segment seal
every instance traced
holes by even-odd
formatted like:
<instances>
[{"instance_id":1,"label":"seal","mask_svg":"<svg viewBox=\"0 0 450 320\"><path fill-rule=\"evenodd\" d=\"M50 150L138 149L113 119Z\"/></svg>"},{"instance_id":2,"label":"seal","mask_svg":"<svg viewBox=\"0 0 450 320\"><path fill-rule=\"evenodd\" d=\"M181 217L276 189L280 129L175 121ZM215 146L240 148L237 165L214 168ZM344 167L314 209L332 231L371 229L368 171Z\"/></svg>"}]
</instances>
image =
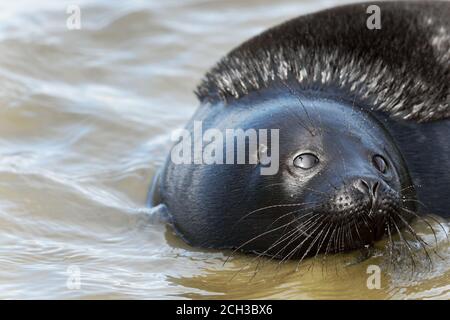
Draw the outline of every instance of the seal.
<instances>
[{"instance_id":1,"label":"seal","mask_svg":"<svg viewBox=\"0 0 450 320\"><path fill-rule=\"evenodd\" d=\"M162 170L155 198L167 207L175 231L190 245L211 248L229 248L283 259L304 257L320 253L333 253L366 247L385 236L389 238L395 233L417 236L410 222L428 212L448 217L450 210L450 199L447 195L450 182L450 31L450 2L381 2L375 4L381 10L381 30L371 30L366 26L368 4L353 4L299 17L264 32L233 50L208 72L196 91L201 105L186 127L189 139L185 136L175 145ZM245 133L244 148L246 163L225 163L222 158L237 160L238 145L214 147L214 161L207 163L200 161L173 163L174 150L179 151L180 143L195 142L183 151L183 155L194 153L198 137L191 138L200 122L203 130L216 130L206 141L217 141L231 129L238 129ZM277 129L278 135L272 135L252 149L252 132L266 132ZM277 163L274 174L263 174L269 163L262 160L270 155Z\"/></svg>"}]
</instances>

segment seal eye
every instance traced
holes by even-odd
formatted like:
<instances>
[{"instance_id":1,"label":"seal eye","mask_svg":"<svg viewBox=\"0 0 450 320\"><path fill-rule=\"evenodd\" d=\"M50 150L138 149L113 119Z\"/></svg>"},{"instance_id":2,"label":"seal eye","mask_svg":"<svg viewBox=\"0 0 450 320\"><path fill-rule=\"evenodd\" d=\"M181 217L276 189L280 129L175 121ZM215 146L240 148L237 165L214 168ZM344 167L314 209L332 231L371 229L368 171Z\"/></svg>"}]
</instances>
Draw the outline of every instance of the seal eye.
<instances>
[{"instance_id":1,"label":"seal eye","mask_svg":"<svg viewBox=\"0 0 450 320\"><path fill-rule=\"evenodd\" d=\"M386 173L387 169L387 163L386 161L383 157L379 155L375 155L373 158L373 163L376 168L382 173Z\"/></svg>"},{"instance_id":2,"label":"seal eye","mask_svg":"<svg viewBox=\"0 0 450 320\"><path fill-rule=\"evenodd\" d=\"M294 160L293 164L296 167L306 170L310 169L317 165L319 161L318 157L314 155L309 153L305 153L305 154L298 155Z\"/></svg>"}]
</instances>

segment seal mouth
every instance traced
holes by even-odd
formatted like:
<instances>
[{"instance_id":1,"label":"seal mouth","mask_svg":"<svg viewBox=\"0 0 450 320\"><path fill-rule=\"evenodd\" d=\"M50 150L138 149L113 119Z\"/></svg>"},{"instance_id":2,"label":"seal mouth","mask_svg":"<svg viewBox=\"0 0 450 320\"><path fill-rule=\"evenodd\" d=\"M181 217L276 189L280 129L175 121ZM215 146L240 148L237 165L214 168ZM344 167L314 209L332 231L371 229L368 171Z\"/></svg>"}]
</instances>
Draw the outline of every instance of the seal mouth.
<instances>
[{"instance_id":1,"label":"seal mouth","mask_svg":"<svg viewBox=\"0 0 450 320\"><path fill-rule=\"evenodd\" d=\"M383 213L371 214L367 211L361 211L349 214L341 214L334 216L329 213L321 213L322 219L321 227L316 230L304 231L305 227L301 225L298 229L302 234L312 248L308 250L320 253L336 253L345 252L373 245L377 241L381 239L385 233L385 225L388 220L397 213L392 212L384 213L383 209ZM325 234L323 230L330 230L330 232L325 231ZM299 253L301 248L299 247Z\"/></svg>"},{"instance_id":2,"label":"seal mouth","mask_svg":"<svg viewBox=\"0 0 450 320\"><path fill-rule=\"evenodd\" d=\"M378 214L369 217L367 211L349 215L332 216L328 213L317 213L318 215L314 222L299 222L298 226L290 231L291 236L288 235L283 238L291 238L280 250L266 250L264 254L281 260L294 259L298 259L302 260L307 257L316 256L319 254L333 254L346 252L371 246L377 241L381 240L386 233L387 225L395 224L398 225L401 219L397 217L398 212L393 212ZM394 228L389 228L393 232Z\"/></svg>"},{"instance_id":3,"label":"seal mouth","mask_svg":"<svg viewBox=\"0 0 450 320\"><path fill-rule=\"evenodd\" d=\"M337 233L341 235L336 239L330 236L326 241L337 242L333 247L335 253L358 249L372 245L377 241L381 240L385 234L387 224L393 219L397 222L403 218L401 211L400 198L396 192L389 190L385 190L383 194L377 193L375 188L365 202L354 206L350 206L343 210L327 212L321 214L333 217L331 224L332 228L337 228ZM324 251L319 248L319 253Z\"/></svg>"},{"instance_id":4,"label":"seal mouth","mask_svg":"<svg viewBox=\"0 0 450 320\"><path fill-rule=\"evenodd\" d=\"M400 231L400 226L408 225L413 218L411 214L407 214L408 209L401 205L400 195L392 189L384 187L382 192L375 192L365 199L351 202L351 197L337 195L331 197L329 201L314 210L295 217L296 224L290 231L286 231L277 242L273 243L263 254L279 259L303 259L309 256L316 256L320 254L335 254L369 247L387 235L391 236ZM348 201L343 204L338 201Z\"/></svg>"}]
</instances>

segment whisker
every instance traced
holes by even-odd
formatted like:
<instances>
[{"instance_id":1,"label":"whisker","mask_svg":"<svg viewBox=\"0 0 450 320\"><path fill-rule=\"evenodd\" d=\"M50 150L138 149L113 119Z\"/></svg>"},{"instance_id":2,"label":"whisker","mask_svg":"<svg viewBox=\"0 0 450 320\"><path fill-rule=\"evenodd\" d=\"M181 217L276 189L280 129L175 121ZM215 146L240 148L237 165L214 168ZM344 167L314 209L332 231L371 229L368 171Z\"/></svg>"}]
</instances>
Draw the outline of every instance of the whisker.
<instances>
[{"instance_id":1,"label":"whisker","mask_svg":"<svg viewBox=\"0 0 450 320\"><path fill-rule=\"evenodd\" d=\"M312 188L304 187L304 186L301 188L307 190L312 191L318 193L323 194L328 196L329 195L325 192L320 191Z\"/></svg>"},{"instance_id":2,"label":"whisker","mask_svg":"<svg viewBox=\"0 0 450 320\"><path fill-rule=\"evenodd\" d=\"M416 187L421 187L417 185L417 186L413 184L409 186L404 188L400 189L400 192L404 191L408 189Z\"/></svg>"},{"instance_id":3,"label":"whisker","mask_svg":"<svg viewBox=\"0 0 450 320\"><path fill-rule=\"evenodd\" d=\"M354 238L353 240L352 229L350 227L350 223L348 224L346 224L347 233L346 234L349 241L349 242L353 244L354 242L355 244Z\"/></svg>"},{"instance_id":4,"label":"whisker","mask_svg":"<svg viewBox=\"0 0 450 320\"><path fill-rule=\"evenodd\" d=\"M436 244L438 243L437 235L432 225L421 216L413 211L403 207L399 208L407 213L411 214L418 218L420 220L424 222L430 229L433 234ZM434 220L442 229L448 240L448 235L445 229L440 222L435 219ZM430 215L429 217L433 219Z\"/></svg>"},{"instance_id":5,"label":"whisker","mask_svg":"<svg viewBox=\"0 0 450 320\"><path fill-rule=\"evenodd\" d=\"M323 219L319 219L315 221L311 228L314 227L314 230L309 234L307 234L306 238L289 253L283 260L287 258L289 259L291 257L298 251L309 238L311 238L312 235L314 235L315 231L322 225L323 221Z\"/></svg>"},{"instance_id":6,"label":"whisker","mask_svg":"<svg viewBox=\"0 0 450 320\"><path fill-rule=\"evenodd\" d=\"M314 217L318 215L318 213L314 213L313 211L310 212L305 214L300 218L306 218L304 217L310 216L306 221L301 222L302 221L298 219L297 218L297 222L299 222L303 223L301 224L292 230L288 232L288 234L294 231L294 233L299 232L301 232L300 228L304 226L306 223L307 225L309 220L310 221L315 218ZM274 244L263 252L264 253L271 249L278 241L277 240ZM271 259L272 259L278 255L278 253L274 254L276 255L273 255ZM284 239L283 241L287 240L288 239ZM311 216L309 215L313 214L313 216ZM280 237L281 238L284 236Z\"/></svg>"},{"instance_id":7,"label":"whisker","mask_svg":"<svg viewBox=\"0 0 450 320\"><path fill-rule=\"evenodd\" d=\"M360 234L358 225L355 218L354 220L353 218L353 222L355 229L356 232L360 243L364 242L363 241L362 238Z\"/></svg>"},{"instance_id":8,"label":"whisker","mask_svg":"<svg viewBox=\"0 0 450 320\"><path fill-rule=\"evenodd\" d=\"M404 238L402 233L396 223L394 219L392 221L394 226L397 231L402 242L403 243L405 244L410 254L410 258L412 263L412 273L414 273L414 271L416 268L416 264L414 258L414 253L409 243Z\"/></svg>"},{"instance_id":9,"label":"whisker","mask_svg":"<svg viewBox=\"0 0 450 320\"><path fill-rule=\"evenodd\" d=\"M392 219L390 215L388 216L388 220L386 223L389 240L389 264L390 266L393 261L393 255L394 243L392 237L392 233L390 227L391 219Z\"/></svg>"},{"instance_id":10,"label":"whisker","mask_svg":"<svg viewBox=\"0 0 450 320\"><path fill-rule=\"evenodd\" d=\"M316 258L319 253L321 248L325 241L327 236L331 229L331 228L333 225L330 220L327 225L328 227L326 232L322 239L321 243L319 245L318 250L317 248L315 256ZM325 227L326 229L326 226Z\"/></svg>"},{"instance_id":11,"label":"whisker","mask_svg":"<svg viewBox=\"0 0 450 320\"><path fill-rule=\"evenodd\" d=\"M300 209L288 212L289 213L284 214L273 221L267 228L269 228L278 221L288 215L292 215L295 213L299 213L305 210L308 210L313 209L319 206L319 205L315 206ZM301 217L302 218L306 217L313 213L313 211L311 211L311 212L303 214Z\"/></svg>"},{"instance_id":12,"label":"whisker","mask_svg":"<svg viewBox=\"0 0 450 320\"><path fill-rule=\"evenodd\" d=\"M300 264L308 254L316 242L318 240L319 240L323 233L325 229L322 229L315 237L311 242L307 249L304 253L300 260L298 262L296 268L296 270L297 272L300 265ZM316 230L323 225L326 219L322 219L322 221Z\"/></svg>"},{"instance_id":13,"label":"whisker","mask_svg":"<svg viewBox=\"0 0 450 320\"><path fill-rule=\"evenodd\" d=\"M230 280L231 281L245 268L252 262L255 260L260 258L260 256L259 254L256 258L252 259L253 260L242 267L234 274L233 275ZM225 265L228 261L239 249L241 247L247 244L248 243L244 243L244 244L237 248L228 256L223 265ZM287 224L287 225L292 223L297 221L295 220L294 220ZM249 242L253 241L256 237L254 238L249 240L248 242ZM261 236L264 234L261 234L257 237ZM280 227L279 228L286 226L284 225ZM258 262L257 269L259 265L259 263ZM271 230L270 232L274 231L275 230ZM253 278L255 275L252 277Z\"/></svg>"},{"instance_id":14,"label":"whisker","mask_svg":"<svg viewBox=\"0 0 450 320\"><path fill-rule=\"evenodd\" d=\"M268 248L262 252L258 254L256 258L254 259L249 263L247 265L251 263L256 259L258 262L255 269L255 273L253 277L252 278L256 275L261 259L260 259L263 255L267 255L268 251L290 238L290 237L296 233L297 229L295 227L286 234L286 230L288 226L286 226L282 233L282 235ZM274 224L279 218L270 224L268 228ZM292 214L293 212L297 212L302 210L297 210L295 211L290 212L287 214ZM312 212L306 214L302 217L310 215ZM272 255L271 259L272 259L277 255Z\"/></svg>"},{"instance_id":15,"label":"whisker","mask_svg":"<svg viewBox=\"0 0 450 320\"><path fill-rule=\"evenodd\" d=\"M258 256L254 259L253 260L258 259L265 255L270 250L274 248L290 238L295 236L298 232L298 230L296 229L291 229L287 234L283 234L278 240L267 249L261 253L257 255ZM270 260L269 258L268 262L272 260L273 258L277 257L277 254L273 254L275 255L271 255ZM257 267L258 269L259 261L258 263ZM249 263L253 262L252 260L251 262Z\"/></svg>"},{"instance_id":16,"label":"whisker","mask_svg":"<svg viewBox=\"0 0 450 320\"><path fill-rule=\"evenodd\" d=\"M286 247L287 247L294 241L299 238L302 234L301 230L297 228L294 229L290 231L289 231L287 235L283 238L284 234L275 242L277 243L272 244L270 248L266 249L263 253L261 253L254 259L250 262L250 263L257 259L258 259L268 251L274 247L287 240L290 238L294 238L289 241L289 243L272 255L269 261L274 260L272 259L278 256L279 256L280 252L284 251ZM314 223L314 218L320 215L318 214L320 213L316 213L311 217L309 217L306 221L302 222L301 227L303 227L308 224L313 223ZM255 272L257 272L258 266L259 268L260 261L258 261ZM241 272L249 263L248 264L240 269L237 273ZM314 213L312 212L311 212L307 214ZM253 277L256 275L254 273ZM234 278L235 274L233 277Z\"/></svg>"},{"instance_id":17,"label":"whisker","mask_svg":"<svg viewBox=\"0 0 450 320\"><path fill-rule=\"evenodd\" d=\"M328 226L327 230L325 234L322 238L322 240L318 247L314 256L314 260L315 259L317 258L320 251L327 238L328 235L333 226L333 225L332 221L329 221L325 227L325 228ZM324 268L324 263L326 256L326 251L323 259L321 259L322 270L322 274L323 276ZM330 239L327 240L330 241Z\"/></svg>"},{"instance_id":18,"label":"whisker","mask_svg":"<svg viewBox=\"0 0 450 320\"><path fill-rule=\"evenodd\" d=\"M302 235L306 234L306 233L310 228L314 226L316 221L312 219L314 219L320 215L321 214L317 213L314 216L308 219L309 220L298 227L297 228L298 232L299 232L296 237L290 240L288 244L285 245L282 249L278 251L275 255L279 255L282 252L293 242L299 239ZM308 229L303 231L301 230L308 225ZM285 259L283 258L281 262Z\"/></svg>"},{"instance_id":19,"label":"whisker","mask_svg":"<svg viewBox=\"0 0 450 320\"><path fill-rule=\"evenodd\" d=\"M283 185L286 183L282 182L280 183L275 183L267 185L261 188L261 190L271 187L279 185Z\"/></svg>"},{"instance_id":20,"label":"whisker","mask_svg":"<svg viewBox=\"0 0 450 320\"><path fill-rule=\"evenodd\" d=\"M308 112L300 97L285 81L281 81L281 82L288 90L293 96L297 98L297 99L300 103L307 117L310 122L314 130L315 126L311 118L310 117ZM315 135L314 131L306 127L303 127L312 135L310 136L315 136ZM301 117L296 117L299 118Z\"/></svg>"},{"instance_id":21,"label":"whisker","mask_svg":"<svg viewBox=\"0 0 450 320\"><path fill-rule=\"evenodd\" d=\"M409 198L402 198L402 202L415 202L423 206L424 208L428 210L428 206L426 205L421 201L417 199Z\"/></svg>"},{"instance_id":22,"label":"whisker","mask_svg":"<svg viewBox=\"0 0 450 320\"><path fill-rule=\"evenodd\" d=\"M232 253L228 256L223 265L225 265L233 255L243 247L248 244L263 236L271 233L289 225L298 221L294 220L293 220L289 222L288 223L278 227L262 233L257 236L254 237L244 243L235 249L234 249Z\"/></svg>"},{"instance_id":23,"label":"whisker","mask_svg":"<svg viewBox=\"0 0 450 320\"><path fill-rule=\"evenodd\" d=\"M275 208L288 207L300 206L310 204L315 204L319 201L315 201L313 202L308 202L289 204L280 204L272 205L260 208L252 211L240 218L236 223L237 224L238 223L249 216L257 212Z\"/></svg>"},{"instance_id":24,"label":"whisker","mask_svg":"<svg viewBox=\"0 0 450 320\"><path fill-rule=\"evenodd\" d=\"M328 243L325 253L323 260L324 258L324 261L328 253L330 248L331 248L331 244L332 244L335 238L335 234L336 234L337 229L336 226L333 230L332 234L330 235L330 239L329 239Z\"/></svg>"},{"instance_id":25,"label":"whisker","mask_svg":"<svg viewBox=\"0 0 450 320\"><path fill-rule=\"evenodd\" d=\"M426 246L429 246L414 230L410 224L399 214L395 212L394 213L402 220L406 227L413 236L417 240L424 251L431 266L432 266L433 262L430 255L429 254L428 249L427 251Z\"/></svg>"}]
</instances>

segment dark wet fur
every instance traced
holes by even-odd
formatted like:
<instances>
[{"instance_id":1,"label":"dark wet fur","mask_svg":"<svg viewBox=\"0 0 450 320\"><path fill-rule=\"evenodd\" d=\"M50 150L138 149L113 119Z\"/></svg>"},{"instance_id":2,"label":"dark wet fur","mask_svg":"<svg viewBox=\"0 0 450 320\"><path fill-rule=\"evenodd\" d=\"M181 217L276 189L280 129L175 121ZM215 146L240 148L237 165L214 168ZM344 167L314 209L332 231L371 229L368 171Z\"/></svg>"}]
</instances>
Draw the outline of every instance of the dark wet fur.
<instances>
[{"instance_id":1,"label":"dark wet fur","mask_svg":"<svg viewBox=\"0 0 450 320\"><path fill-rule=\"evenodd\" d=\"M450 3L437 1L423 2L404 2L367 3L343 6L300 17L268 30L246 42L232 51L208 72L196 92L201 102L228 101L267 87L281 80L295 79L305 91L310 89L323 91L338 88L349 97L357 96L376 108L398 117L422 122L446 118L450 117L450 39L449 35L450 23ZM369 30L366 26L367 15L366 10L371 3L381 7L381 30ZM322 73L330 75L323 78Z\"/></svg>"}]
</instances>

